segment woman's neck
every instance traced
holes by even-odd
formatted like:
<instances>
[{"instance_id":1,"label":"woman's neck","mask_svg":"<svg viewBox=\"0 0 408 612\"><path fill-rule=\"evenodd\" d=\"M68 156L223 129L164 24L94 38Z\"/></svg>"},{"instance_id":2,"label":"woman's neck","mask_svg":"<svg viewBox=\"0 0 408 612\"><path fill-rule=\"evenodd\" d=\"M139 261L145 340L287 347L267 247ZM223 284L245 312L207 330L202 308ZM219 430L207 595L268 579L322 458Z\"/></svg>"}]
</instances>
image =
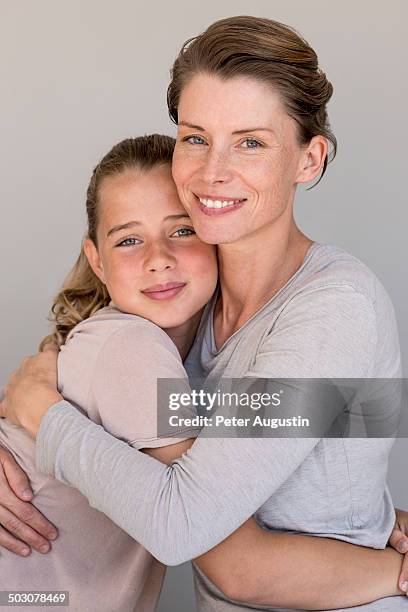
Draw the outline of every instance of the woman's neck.
<instances>
[{"instance_id":1,"label":"woman's neck","mask_svg":"<svg viewBox=\"0 0 408 612\"><path fill-rule=\"evenodd\" d=\"M312 241L301 232L293 221L286 232L267 230L254 234L236 243L218 246L219 274L221 293L214 312L214 333L218 348L280 290L299 268L302 264Z\"/></svg>"},{"instance_id":2,"label":"woman's neck","mask_svg":"<svg viewBox=\"0 0 408 612\"><path fill-rule=\"evenodd\" d=\"M186 357L193 343L203 310L202 309L187 321L181 325L176 327L163 329L167 334L176 346L183 361Z\"/></svg>"}]
</instances>

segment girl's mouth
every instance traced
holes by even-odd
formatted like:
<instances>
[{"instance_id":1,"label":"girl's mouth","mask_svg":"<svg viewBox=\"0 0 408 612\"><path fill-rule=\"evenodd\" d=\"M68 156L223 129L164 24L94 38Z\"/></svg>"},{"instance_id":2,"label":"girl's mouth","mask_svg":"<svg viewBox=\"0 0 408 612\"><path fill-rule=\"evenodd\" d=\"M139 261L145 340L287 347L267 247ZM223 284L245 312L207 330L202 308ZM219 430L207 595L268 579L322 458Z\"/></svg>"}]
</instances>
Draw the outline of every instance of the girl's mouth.
<instances>
[{"instance_id":1,"label":"girl's mouth","mask_svg":"<svg viewBox=\"0 0 408 612\"><path fill-rule=\"evenodd\" d=\"M167 283L154 285L143 290L141 292L147 297L154 300L164 300L171 299L179 294L183 290L187 283L183 282L169 282Z\"/></svg>"},{"instance_id":2,"label":"girl's mouth","mask_svg":"<svg viewBox=\"0 0 408 612\"><path fill-rule=\"evenodd\" d=\"M234 211L243 206L243 205L247 198L228 198L221 196L201 196L195 195L199 207L202 212L210 216L216 216Z\"/></svg>"}]
</instances>

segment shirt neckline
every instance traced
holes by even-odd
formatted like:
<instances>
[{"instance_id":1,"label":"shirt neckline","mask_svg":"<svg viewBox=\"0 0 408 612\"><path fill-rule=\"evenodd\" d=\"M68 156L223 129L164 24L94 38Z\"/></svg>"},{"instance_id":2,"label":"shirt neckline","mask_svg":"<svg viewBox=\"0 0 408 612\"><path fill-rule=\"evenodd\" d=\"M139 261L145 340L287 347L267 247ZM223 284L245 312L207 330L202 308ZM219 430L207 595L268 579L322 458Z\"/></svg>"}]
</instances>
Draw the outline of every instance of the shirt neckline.
<instances>
[{"instance_id":1,"label":"shirt neckline","mask_svg":"<svg viewBox=\"0 0 408 612\"><path fill-rule=\"evenodd\" d=\"M218 350L216 346L214 331L214 312L220 291L220 285L218 284L216 291L214 295L209 314L211 353L215 356L219 354L229 343L235 337L266 308L291 284L304 268L314 254L317 249L323 245L317 242L313 242L308 249L304 259L301 265L275 295L274 295L257 311L237 330L228 338Z\"/></svg>"}]
</instances>

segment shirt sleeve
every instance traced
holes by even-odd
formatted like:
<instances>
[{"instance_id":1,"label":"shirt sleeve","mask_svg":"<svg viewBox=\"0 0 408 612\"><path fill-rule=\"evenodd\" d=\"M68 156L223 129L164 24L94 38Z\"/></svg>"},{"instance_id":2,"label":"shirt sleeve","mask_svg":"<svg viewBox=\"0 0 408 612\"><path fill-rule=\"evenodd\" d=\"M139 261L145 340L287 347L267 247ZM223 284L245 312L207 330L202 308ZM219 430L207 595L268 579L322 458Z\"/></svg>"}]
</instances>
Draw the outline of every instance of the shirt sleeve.
<instances>
[{"instance_id":1,"label":"shirt sleeve","mask_svg":"<svg viewBox=\"0 0 408 612\"><path fill-rule=\"evenodd\" d=\"M98 420L106 430L116 437L139 449L166 446L191 437L196 437L201 431L197 428L179 428L172 431L158 431L159 416L158 385L164 386L169 379L180 393L190 393L189 381L177 349L165 332L148 322L137 322L122 326L110 335L104 343L94 367L89 399L98 415ZM188 412L189 417L196 416L192 409L185 407L183 412Z\"/></svg>"},{"instance_id":2,"label":"shirt sleeve","mask_svg":"<svg viewBox=\"0 0 408 612\"><path fill-rule=\"evenodd\" d=\"M100 427L90 422L67 403L61 402L51 408L43 419L37 439L37 460L39 469L80 490L94 507L103 512L166 565L176 565L205 553L233 532L263 504L297 468L319 442L319 438L288 438L214 439L201 435L183 456L168 467L113 438ZM365 297L350 288L332 287L319 290L293 298L276 323L276 328L266 335L249 375L256 376L298 376L301 364L308 364L306 371L315 377L326 376L329 370L326 360L333 360L331 375L346 377L353 371L356 377L365 377L375 333L373 311ZM273 364L283 358L286 366L278 367ZM323 344L329 348L321 351Z\"/></svg>"}]
</instances>

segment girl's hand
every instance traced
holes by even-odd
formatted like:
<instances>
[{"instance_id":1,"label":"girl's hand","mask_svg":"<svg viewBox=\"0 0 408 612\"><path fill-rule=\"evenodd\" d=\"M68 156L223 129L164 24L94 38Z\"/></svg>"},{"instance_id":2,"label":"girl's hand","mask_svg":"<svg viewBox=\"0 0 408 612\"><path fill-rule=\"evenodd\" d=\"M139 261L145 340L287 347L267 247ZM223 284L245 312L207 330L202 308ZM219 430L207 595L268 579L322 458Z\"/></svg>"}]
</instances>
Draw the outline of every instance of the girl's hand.
<instances>
[{"instance_id":1,"label":"girl's hand","mask_svg":"<svg viewBox=\"0 0 408 612\"><path fill-rule=\"evenodd\" d=\"M12 374L4 390L4 398L0 405L0 417L4 417L13 423L22 427L34 438L36 437L42 418L50 407L63 399L57 389L57 358L58 352L54 349L49 349L34 356L24 359L18 370Z\"/></svg>"},{"instance_id":2,"label":"girl's hand","mask_svg":"<svg viewBox=\"0 0 408 612\"><path fill-rule=\"evenodd\" d=\"M399 588L408 595L408 512L395 508L396 516L396 522L388 543L399 552L405 555L399 580Z\"/></svg>"},{"instance_id":3,"label":"girl's hand","mask_svg":"<svg viewBox=\"0 0 408 612\"><path fill-rule=\"evenodd\" d=\"M0 447L0 545L24 558L31 553L31 547L41 553L47 553L51 548L49 542L57 537L57 530L29 501L34 498L26 475L8 451Z\"/></svg>"}]
</instances>

